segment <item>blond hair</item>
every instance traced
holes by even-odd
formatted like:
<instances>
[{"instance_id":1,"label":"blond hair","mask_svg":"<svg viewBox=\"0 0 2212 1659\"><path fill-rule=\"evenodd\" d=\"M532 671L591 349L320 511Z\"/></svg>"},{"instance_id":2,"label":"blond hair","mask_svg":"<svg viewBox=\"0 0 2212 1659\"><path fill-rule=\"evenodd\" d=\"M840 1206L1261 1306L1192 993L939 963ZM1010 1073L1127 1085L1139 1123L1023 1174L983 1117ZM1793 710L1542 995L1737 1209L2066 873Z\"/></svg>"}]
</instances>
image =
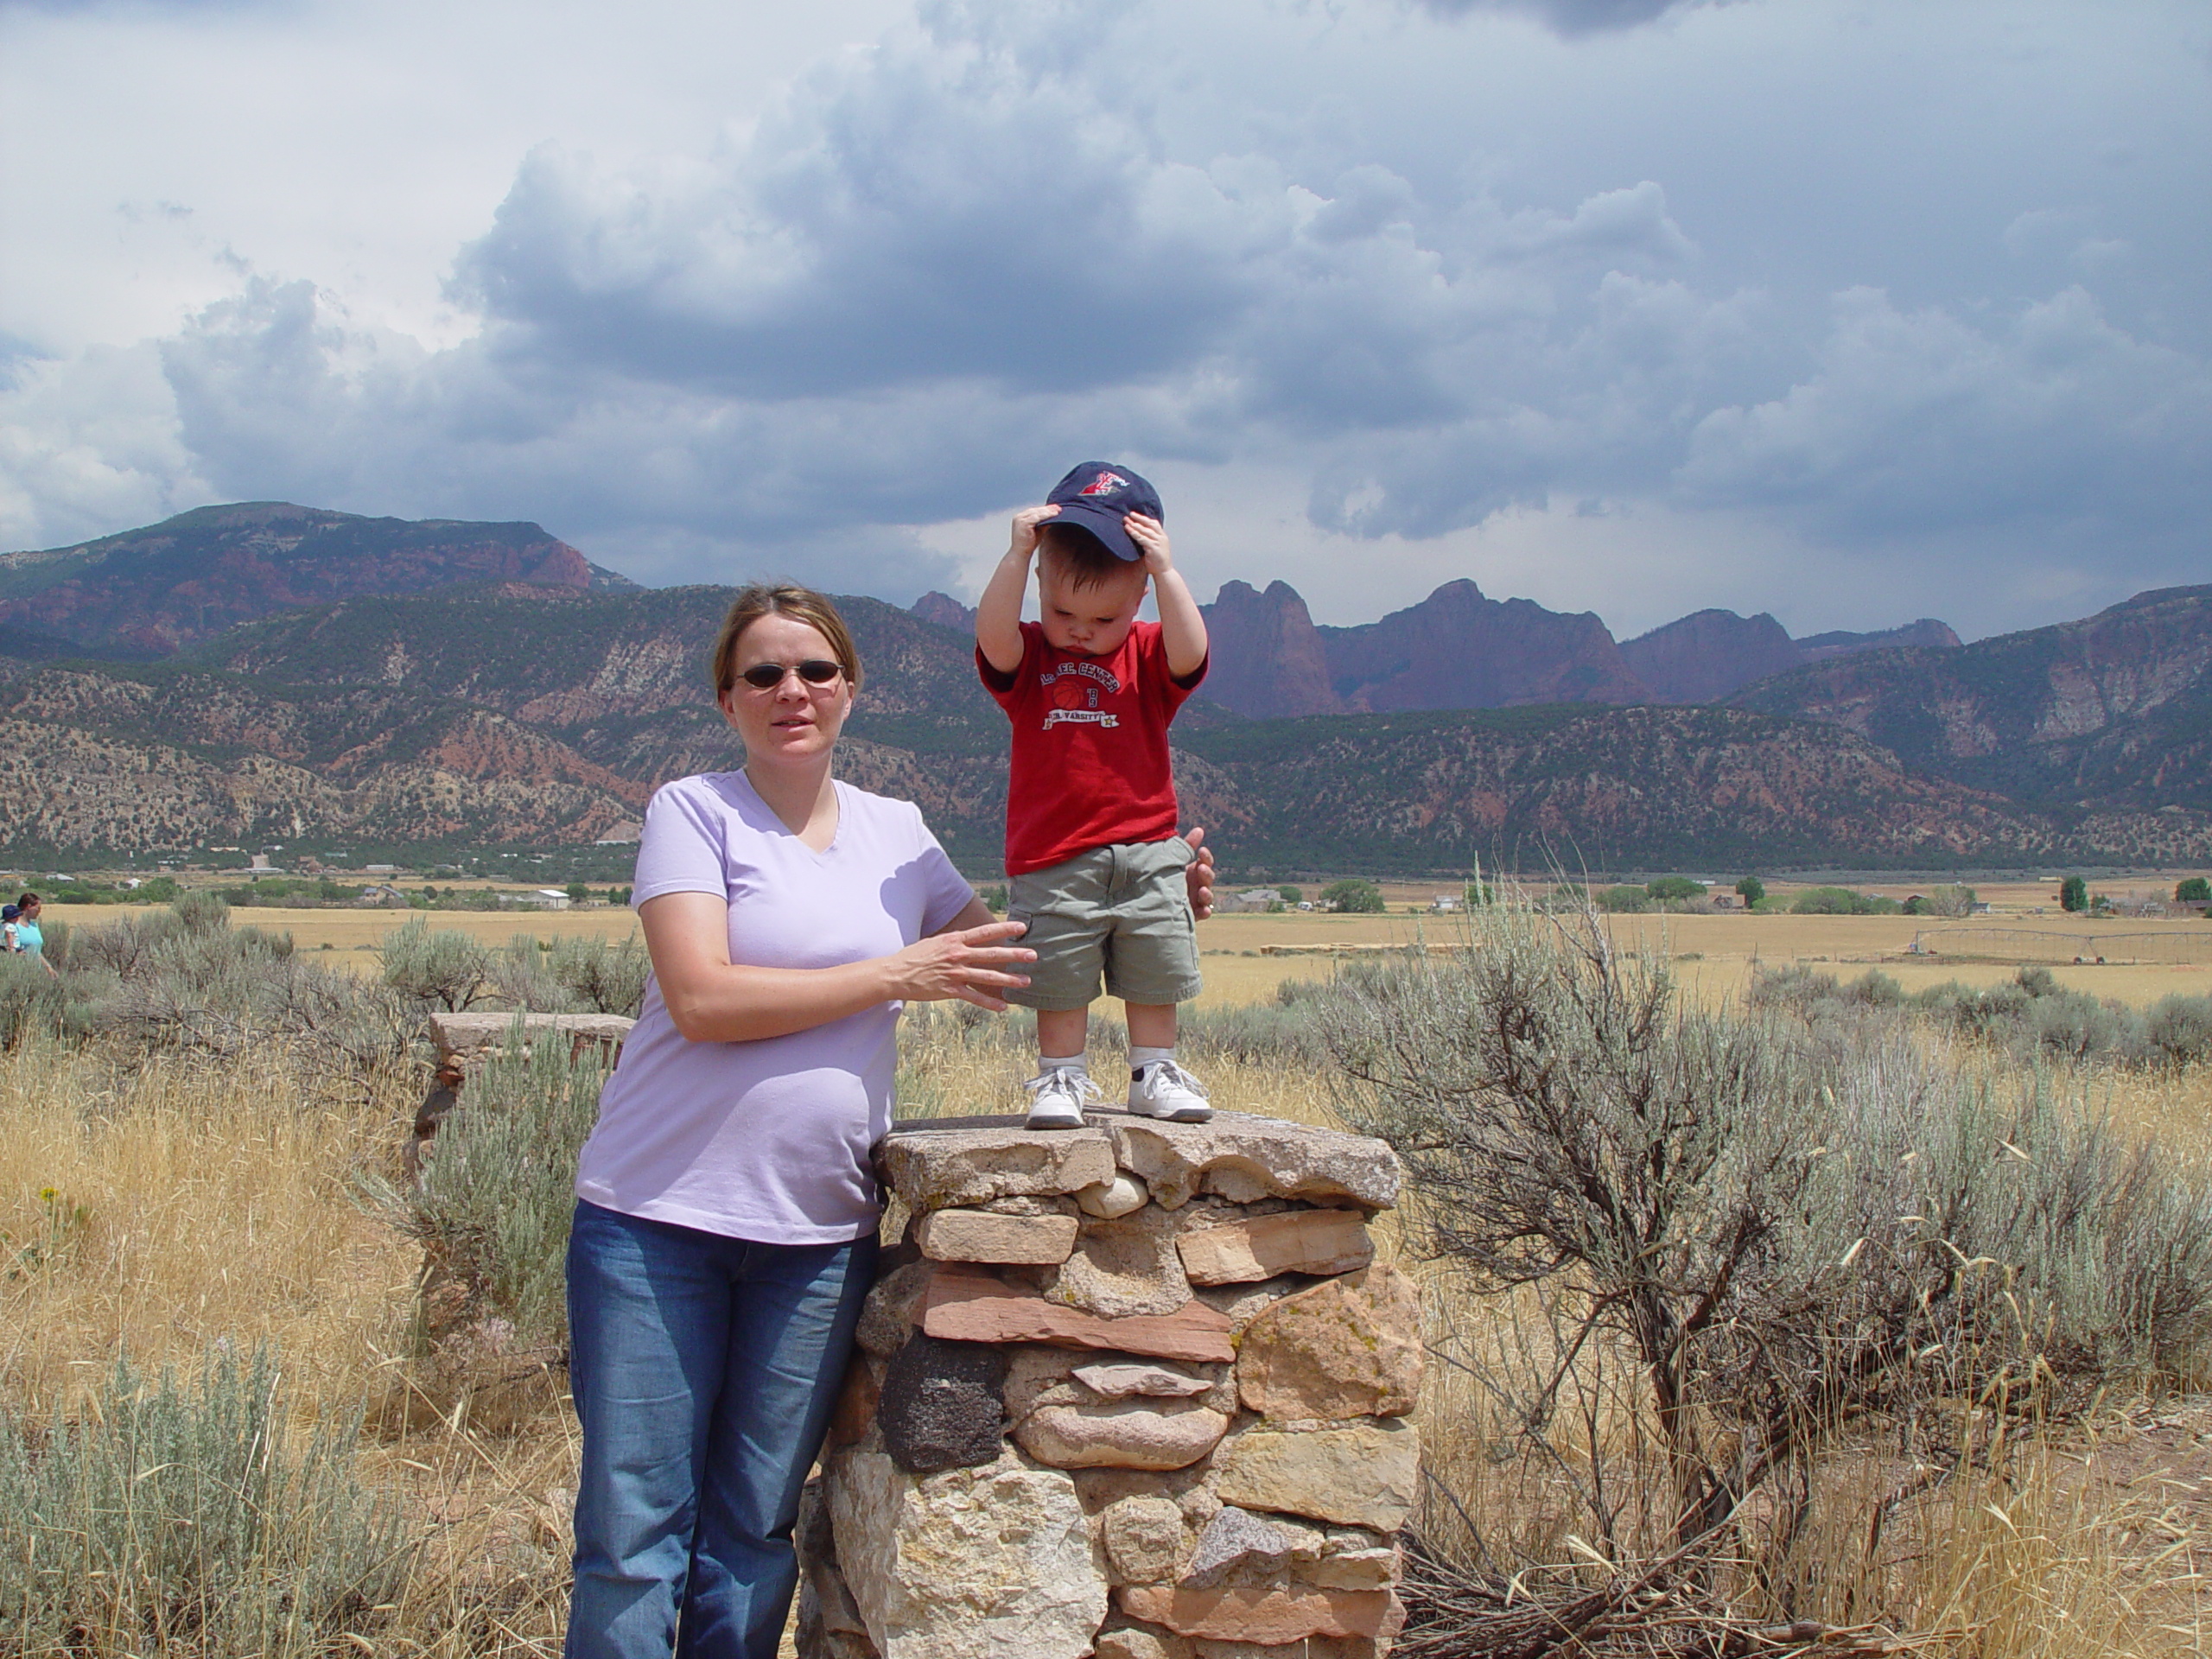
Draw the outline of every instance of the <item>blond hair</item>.
<instances>
[{"instance_id":1,"label":"blond hair","mask_svg":"<svg viewBox=\"0 0 2212 1659\"><path fill-rule=\"evenodd\" d=\"M753 623L770 614L786 617L814 628L829 644L851 690L859 690L861 677L859 656L845 623L829 597L794 583L756 583L741 589L723 621L710 657L710 670L718 699L736 683L735 658L741 638Z\"/></svg>"}]
</instances>

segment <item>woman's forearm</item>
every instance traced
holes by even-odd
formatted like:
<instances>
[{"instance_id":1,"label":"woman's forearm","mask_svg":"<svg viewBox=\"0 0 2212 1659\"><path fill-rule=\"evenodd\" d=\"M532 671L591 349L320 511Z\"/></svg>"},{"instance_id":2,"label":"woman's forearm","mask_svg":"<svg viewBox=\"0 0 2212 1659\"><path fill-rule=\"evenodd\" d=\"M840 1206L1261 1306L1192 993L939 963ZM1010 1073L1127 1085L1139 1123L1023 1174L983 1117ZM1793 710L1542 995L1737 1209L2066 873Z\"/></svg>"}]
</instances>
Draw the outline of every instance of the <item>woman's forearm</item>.
<instances>
[{"instance_id":1,"label":"woman's forearm","mask_svg":"<svg viewBox=\"0 0 2212 1659\"><path fill-rule=\"evenodd\" d=\"M778 1037L824 1025L889 1001L958 998L995 1011L1004 1009L1002 990L1028 982L1018 972L1034 953L1007 942L1021 925L992 920L979 899L972 899L952 926L889 955L822 969L791 969L730 963L728 957L729 906L718 895L685 892L654 897L640 906L640 918L658 989L678 1034L691 1041L747 1041ZM963 927L980 911L982 921Z\"/></svg>"},{"instance_id":2,"label":"woman's forearm","mask_svg":"<svg viewBox=\"0 0 2212 1659\"><path fill-rule=\"evenodd\" d=\"M821 1026L896 999L891 958L876 958L823 969L783 969L732 964L708 964L661 981L661 992L678 1034L691 1041L748 1041L778 1037Z\"/></svg>"}]
</instances>

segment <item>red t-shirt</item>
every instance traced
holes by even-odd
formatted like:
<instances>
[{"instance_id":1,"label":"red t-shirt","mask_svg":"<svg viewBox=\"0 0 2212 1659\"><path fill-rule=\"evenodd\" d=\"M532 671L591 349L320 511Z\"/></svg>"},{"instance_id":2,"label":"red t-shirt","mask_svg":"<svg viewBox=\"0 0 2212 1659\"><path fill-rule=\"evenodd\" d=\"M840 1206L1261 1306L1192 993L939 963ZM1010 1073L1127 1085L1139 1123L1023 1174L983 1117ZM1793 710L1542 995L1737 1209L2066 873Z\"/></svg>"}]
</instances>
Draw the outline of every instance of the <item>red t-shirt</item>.
<instances>
[{"instance_id":1,"label":"red t-shirt","mask_svg":"<svg viewBox=\"0 0 2212 1659\"><path fill-rule=\"evenodd\" d=\"M1012 675L1001 674L977 651L977 668L983 683L1008 715L1013 727L1005 862L1009 876L1043 869L1101 846L1163 840L1175 834L1179 824L1166 731L1177 710L1205 677L1205 664L1179 683L1170 674L1160 624L1139 621L1115 652L1094 657L1058 650L1046 641L1040 624L1024 621L1022 663Z\"/></svg>"}]
</instances>

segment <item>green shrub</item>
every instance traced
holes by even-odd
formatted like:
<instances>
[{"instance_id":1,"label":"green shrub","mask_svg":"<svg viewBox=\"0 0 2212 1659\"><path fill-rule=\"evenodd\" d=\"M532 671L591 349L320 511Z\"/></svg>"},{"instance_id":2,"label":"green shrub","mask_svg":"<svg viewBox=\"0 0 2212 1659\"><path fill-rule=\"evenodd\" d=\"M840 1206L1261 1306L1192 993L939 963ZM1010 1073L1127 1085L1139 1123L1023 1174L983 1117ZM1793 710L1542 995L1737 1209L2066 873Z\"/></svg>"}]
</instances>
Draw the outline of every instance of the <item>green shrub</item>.
<instances>
[{"instance_id":1,"label":"green shrub","mask_svg":"<svg viewBox=\"0 0 2212 1659\"><path fill-rule=\"evenodd\" d=\"M1486 925L1481 949L1439 963L1405 963L1342 988L1323 1008L1346 1121L1397 1147L1411 1181L1408 1236L1486 1293L1527 1287L1551 1320L1547 1351L1574 1355L1595 1335L1632 1353L1673 1482L1677 1541L1696 1538L1767 1481L1789 1483L1838 1429L1873 1411L1908 1421L1919 1403L1997 1387L2055 1405L2085 1402L2108 1379L2190 1375L2212 1337L2212 1189L2148 1144L2125 1145L2093 1114L2056 1107L2040 1078L2012 1099L1955 1071L1894 1028L1823 1043L1767 1011L1708 1011L1681 1001L1663 963L1616 952L1602 931L1510 912ZM1537 1427L1560 1408L1556 1367L1540 1365L1498 1414Z\"/></svg>"},{"instance_id":2,"label":"green shrub","mask_svg":"<svg viewBox=\"0 0 2212 1659\"><path fill-rule=\"evenodd\" d=\"M398 1511L360 1485L353 1471L358 1420L321 1424L302 1443L294 1427L295 1407L271 1353L259 1350L245 1363L219 1351L189 1387L165 1373L155 1382L119 1363L88 1411L35 1427L0 1407L0 1627L10 1651L25 1654L177 1652L291 1659L349 1650L340 1638L378 1630L405 1581L410 1548Z\"/></svg>"},{"instance_id":3,"label":"green shrub","mask_svg":"<svg viewBox=\"0 0 2212 1659\"><path fill-rule=\"evenodd\" d=\"M12 1051L35 1036L68 1036L82 1027L82 1011L73 1009L65 983L34 960L22 955L0 955L0 1048Z\"/></svg>"},{"instance_id":4,"label":"green shrub","mask_svg":"<svg viewBox=\"0 0 2212 1659\"><path fill-rule=\"evenodd\" d=\"M1764 882L1755 875L1747 874L1736 882L1734 890L1743 900L1747 909L1757 906L1767 897Z\"/></svg>"},{"instance_id":5,"label":"green shrub","mask_svg":"<svg viewBox=\"0 0 2212 1659\"><path fill-rule=\"evenodd\" d=\"M2063 910L2069 912L2082 912L2089 908L2090 902L2085 879L2078 875L2067 875L2062 881L2057 899Z\"/></svg>"},{"instance_id":6,"label":"green shrub","mask_svg":"<svg viewBox=\"0 0 2212 1659\"><path fill-rule=\"evenodd\" d=\"M422 1179L404 1200L404 1223L486 1308L508 1319L526 1340L564 1340L563 1267L579 1151L594 1121L607 1067L595 1046L575 1056L565 1040L541 1042L526 1050L518 1026L500 1053L472 1069L461 1103L445 1117L425 1158Z\"/></svg>"},{"instance_id":7,"label":"green shrub","mask_svg":"<svg viewBox=\"0 0 2212 1659\"><path fill-rule=\"evenodd\" d=\"M1349 913L1383 913L1386 906L1381 890L1375 883L1363 879L1349 878L1325 886L1319 893L1319 902L1325 908Z\"/></svg>"},{"instance_id":8,"label":"green shrub","mask_svg":"<svg viewBox=\"0 0 2212 1659\"><path fill-rule=\"evenodd\" d=\"M1705 898L1707 891L1705 884L1682 876L1663 876L1647 883L1644 890L1649 898L1658 902L1681 902Z\"/></svg>"},{"instance_id":9,"label":"green shrub","mask_svg":"<svg viewBox=\"0 0 2212 1659\"><path fill-rule=\"evenodd\" d=\"M1900 914L1904 906L1897 900L1871 895L1838 887L1817 887L1805 889L1790 903L1791 914L1856 915Z\"/></svg>"},{"instance_id":10,"label":"green shrub","mask_svg":"<svg viewBox=\"0 0 2212 1659\"><path fill-rule=\"evenodd\" d=\"M1179 1049L1195 1062L1221 1060L1246 1065L1282 1065L1319 1071L1329 1058L1316 1014L1333 992L1330 982L1287 979L1280 983L1273 998L1265 1003L1211 1007L1191 1004L1180 1011L1178 1034Z\"/></svg>"},{"instance_id":11,"label":"green shrub","mask_svg":"<svg viewBox=\"0 0 2212 1659\"><path fill-rule=\"evenodd\" d=\"M2199 1063L2212 1058L2212 997L2170 995L2154 1005L2145 1017L2145 1039L2167 1064L2178 1065Z\"/></svg>"},{"instance_id":12,"label":"green shrub","mask_svg":"<svg viewBox=\"0 0 2212 1659\"><path fill-rule=\"evenodd\" d=\"M1294 885L1283 885L1277 887L1277 894L1285 906L1294 906L1303 901L1304 895L1300 888Z\"/></svg>"},{"instance_id":13,"label":"green shrub","mask_svg":"<svg viewBox=\"0 0 2212 1659\"><path fill-rule=\"evenodd\" d=\"M565 938L555 941L546 965L552 976L580 1010L637 1017L641 1008L652 964L642 939L633 934L617 943L601 939Z\"/></svg>"},{"instance_id":14,"label":"green shrub","mask_svg":"<svg viewBox=\"0 0 2212 1659\"><path fill-rule=\"evenodd\" d=\"M454 1012L467 1010L495 989L493 952L471 936L458 930L432 930L424 918L416 918L388 935L382 947L383 982L402 995L421 1003Z\"/></svg>"},{"instance_id":15,"label":"green shrub","mask_svg":"<svg viewBox=\"0 0 2212 1659\"><path fill-rule=\"evenodd\" d=\"M1592 895L1591 902L1597 909L1610 913L1640 913L1651 909L1651 899L1644 888L1633 886L1622 885L1606 887Z\"/></svg>"},{"instance_id":16,"label":"green shrub","mask_svg":"<svg viewBox=\"0 0 2212 1659\"><path fill-rule=\"evenodd\" d=\"M2177 903L2201 903L2212 902L2212 882L2202 875L2184 879L2177 885L2174 896Z\"/></svg>"},{"instance_id":17,"label":"green shrub","mask_svg":"<svg viewBox=\"0 0 2212 1659\"><path fill-rule=\"evenodd\" d=\"M189 931L200 933L228 928L231 907L227 900L218 893L204 891L192 891L183 894L171 906L178 919Z\"/></svg>"}]
</instances>

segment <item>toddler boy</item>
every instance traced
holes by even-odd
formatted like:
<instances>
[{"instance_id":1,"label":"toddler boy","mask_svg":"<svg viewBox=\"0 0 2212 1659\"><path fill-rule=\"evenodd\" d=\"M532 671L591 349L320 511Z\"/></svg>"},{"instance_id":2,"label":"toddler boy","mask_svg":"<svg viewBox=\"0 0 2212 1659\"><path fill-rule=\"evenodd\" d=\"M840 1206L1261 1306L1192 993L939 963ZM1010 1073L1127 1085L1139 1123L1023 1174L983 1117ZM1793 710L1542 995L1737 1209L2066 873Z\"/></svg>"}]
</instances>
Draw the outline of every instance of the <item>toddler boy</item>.
<instances>
[{"instance_id":1,"label":"toddler boy","mask_svg":"<svg viewBox=\"0 0 2212 1659\"><path fill-rule=\"evenodd\" d=\"M976 621L980 677L1013 724L1006 854L1010 918L1029 924L1020 942L1038 952L1028 987L1006 995L1037 1011L1040 1073L1028 1083L1030 1128L1080 1128L1084 1102L1103 1097L1086 1068L1088 1005L1104 991L1124 1001L1132 1071L1127 1109L1153 1117L1195 1122L1211 1116L1204 1088L1176 1063L1177 1005L1200 990L1194 929L1183 875L1193 852L1178 834L1167 726L1207 671L1208 634L1196 602L1173 564L1158 493L1130 468L1086 461L1068 473L1041 505L1015 515L1010 546L980 599ZM1041 621L1020 620L1031 556L1037 556ZM1135 620L1149 585L1157 595L1160 622Z\"/></svg>"}]
</instances>

